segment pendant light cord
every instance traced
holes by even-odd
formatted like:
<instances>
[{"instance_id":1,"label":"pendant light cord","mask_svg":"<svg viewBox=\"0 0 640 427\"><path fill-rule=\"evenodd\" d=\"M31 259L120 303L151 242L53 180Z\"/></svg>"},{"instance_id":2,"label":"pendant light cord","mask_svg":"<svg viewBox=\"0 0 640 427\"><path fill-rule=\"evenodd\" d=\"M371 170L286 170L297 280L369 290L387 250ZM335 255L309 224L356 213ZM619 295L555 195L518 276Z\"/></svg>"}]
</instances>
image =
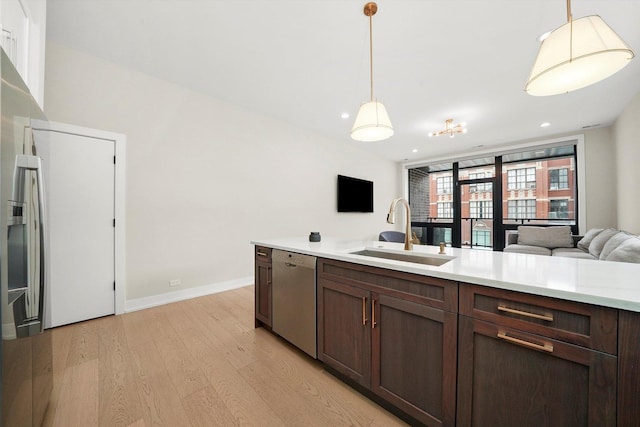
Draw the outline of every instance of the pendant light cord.
<instances>
[{"instance_id":1,"label":"pendant light cord","mask_svg":"<svg viewBox=\"0 0 640 427\"><path fill-rule=\"evenodd\" d=\"M374 101L373 82L373 49L372 44L373 46L372 37L372 15L374 14L370 14L369 17L369 21L370 32L369 36L370 40L370 83L371 101Z\"/></svg>"},{"instance_id":2,"label":"pendant light cord","mask_svg":"<svg viewBox=\"0 0 640 427\"><path fill-rule=\"evenodd\" d=\"M569 38L570 45L570 49L569 62L572 62L573 58L573 54L572 50L573 46L573 23L571 9L571 0L567 0L567 21L569 22L570 26L570 40Z\"/></svg>"}]
</instances>

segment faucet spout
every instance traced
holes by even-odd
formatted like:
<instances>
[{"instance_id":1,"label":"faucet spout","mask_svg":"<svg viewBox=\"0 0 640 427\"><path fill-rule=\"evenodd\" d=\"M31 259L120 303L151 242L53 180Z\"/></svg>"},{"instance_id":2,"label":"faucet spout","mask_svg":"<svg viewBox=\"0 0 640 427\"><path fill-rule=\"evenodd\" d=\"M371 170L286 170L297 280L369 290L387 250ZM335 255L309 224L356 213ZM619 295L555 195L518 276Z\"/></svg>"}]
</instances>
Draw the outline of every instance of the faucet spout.
<instances>
[{"instance_id":1,"label":"faucet spout","mask_svg":"<svg viewBox=\"0 0 640 427\"><path fill-rule=\"evenodd\" d=\"M403 198L395 198L391 203L390 209L387 217L387 221L390 225L395 223L395 207L397 203L402 202L405 208L406 218L406 227L405 236L404 249L409 251L413 249L413 244L411 238L411 217L410 208L409 204L407 200Z\"/></svg>"}]
</instances>

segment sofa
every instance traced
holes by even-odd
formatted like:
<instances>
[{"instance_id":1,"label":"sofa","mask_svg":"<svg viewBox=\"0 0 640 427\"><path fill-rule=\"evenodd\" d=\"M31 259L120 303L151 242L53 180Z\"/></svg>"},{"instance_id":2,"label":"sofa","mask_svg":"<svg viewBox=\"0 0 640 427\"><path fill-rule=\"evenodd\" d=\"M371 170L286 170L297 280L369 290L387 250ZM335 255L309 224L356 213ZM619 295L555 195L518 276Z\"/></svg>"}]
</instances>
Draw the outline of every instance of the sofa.
<instances>
[{"instance_id":1,"label":"sofa","mask_svg":"<svg viewBox=\"0 0 640 427\"><path fill-rule=\"evenodd\" d=\"M533 226L520 226L516 233L507 234L507 244L503 252L519 253L587 259L623 262L640 263L640 237L623 231L611 228L607 229L590 229L584 236L572 235L570 226L537 227Z\"/></svg>"}]
</instances>

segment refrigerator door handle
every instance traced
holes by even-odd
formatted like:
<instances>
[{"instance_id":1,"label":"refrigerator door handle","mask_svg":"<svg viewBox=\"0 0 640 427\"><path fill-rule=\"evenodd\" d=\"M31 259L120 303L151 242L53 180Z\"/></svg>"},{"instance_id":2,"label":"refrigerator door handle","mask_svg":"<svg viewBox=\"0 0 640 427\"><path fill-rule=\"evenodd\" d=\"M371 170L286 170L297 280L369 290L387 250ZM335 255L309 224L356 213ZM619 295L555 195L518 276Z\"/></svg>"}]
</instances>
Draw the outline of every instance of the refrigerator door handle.
<instances>
[{"instance_id":1,"label":"refrigerator door handle","mask_svg":"<svg viewBox=\"0 0 640 427\"><path fill-rule=\"evenodd\" d=\"M45 288L46 224L45 198L42 160L39 156L29 155L16 155L13 182L13 193L12 198L14 202L24 203L26 186L28 181L26 177L28 171L34 171L36 176L38 207L37 228L39 232L37 237L39 249L37 264L38 280L29 280L28 287L25 297L24 319L16 324L17 336L29 336L44 332L44 306ZM28 247L28 253L32 253L32 249ZM28 241L28 245L34 243ZM31 278L31 270L28 274ZM16 306L13 311L16 313Z\"/></svg>"}]
</instances>

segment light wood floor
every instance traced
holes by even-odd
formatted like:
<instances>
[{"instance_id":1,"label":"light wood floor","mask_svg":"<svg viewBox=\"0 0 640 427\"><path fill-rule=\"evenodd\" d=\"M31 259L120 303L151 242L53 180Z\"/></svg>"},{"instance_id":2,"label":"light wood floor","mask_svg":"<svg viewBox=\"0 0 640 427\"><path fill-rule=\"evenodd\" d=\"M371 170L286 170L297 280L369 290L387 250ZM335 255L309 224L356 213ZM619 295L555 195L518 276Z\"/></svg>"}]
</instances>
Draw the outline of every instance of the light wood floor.
<instances>
[{"instance_id":1,"label":"light wood floor","mask_svg":"<svg viewBox=\"0 0 640 427\"><path fill-rule=\"evenodd\" d=\"M133 426L228 426L243 425L266 426L385 426L406 425L397 418L324 371L322 365L262 328L253 329L253 285L235 290L117 316L111 316L53 329L54 388L43 426Z\"/></svg>"}]
</instances>

